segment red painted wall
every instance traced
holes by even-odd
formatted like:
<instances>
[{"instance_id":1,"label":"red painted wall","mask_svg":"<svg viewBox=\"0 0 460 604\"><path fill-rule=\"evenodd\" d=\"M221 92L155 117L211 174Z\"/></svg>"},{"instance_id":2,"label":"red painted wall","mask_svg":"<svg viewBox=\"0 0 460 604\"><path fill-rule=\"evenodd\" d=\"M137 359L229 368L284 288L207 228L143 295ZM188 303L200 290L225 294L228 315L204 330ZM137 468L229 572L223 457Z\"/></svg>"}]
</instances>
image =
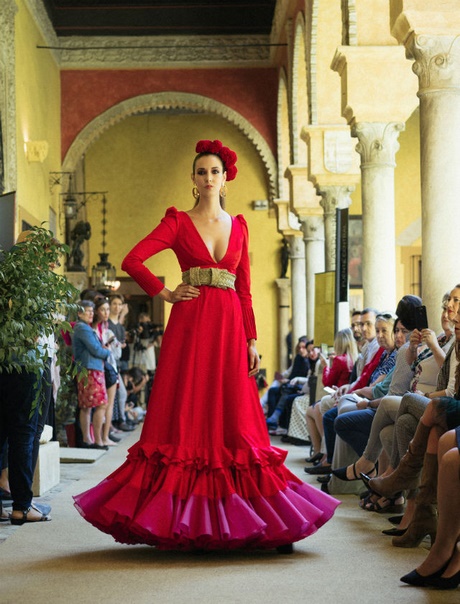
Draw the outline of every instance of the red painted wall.
<instances>
[{"instance_id":1,"label":"red painted wall","mask_svg":"<svg viewBox=\"0 0 460 604\"><path fill-rule=\"evenodd\" d=\"M258 69L132 70L65 70L61 72L62 100L61 110L62 126L62 154L63 158L77 135L89 122L106 110L120 102L140 95L173 91L196 94L209 97L228 106L245 117L265 139L276 157L276 117L278 77L276 69L272 68Z\"/></svg>"}]
</instances>

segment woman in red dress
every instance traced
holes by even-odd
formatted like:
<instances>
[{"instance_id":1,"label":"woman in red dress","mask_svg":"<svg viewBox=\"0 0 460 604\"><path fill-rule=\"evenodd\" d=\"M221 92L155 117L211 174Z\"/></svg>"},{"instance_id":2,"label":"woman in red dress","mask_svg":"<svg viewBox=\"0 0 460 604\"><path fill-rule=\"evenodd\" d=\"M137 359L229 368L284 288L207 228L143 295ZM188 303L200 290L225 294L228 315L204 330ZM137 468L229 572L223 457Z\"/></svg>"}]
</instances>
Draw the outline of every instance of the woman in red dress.
<instances>
[{"instance_id":1,"label":"woman in red dress","mask_svg":"<svg viewBox=\"0 0 460 604\"><path fill-rule=\"evenodd\" d=\"M132 544L143 543L166 549L195 549L276 548L283 552L292 552L292 544L313 533L332 516L339 501L296 478L283 464L287 452L271 447L254 377L259 370L259 357L255 346L256 332L250 289L247 225L242 215L232 217L223 208L224 183L236 176L236 154L218 141L201 141L197 144L192 176L196 205L186 213L169 207L160 224L127 255L122 266L150 296L157 295L173 305L163 340L161 353L140 441L131 448L125 463L97 486L75 497L75 505L85 519L120 542ZM172 292L143 265L150 256L169 248L176 253L182 272L182 283ZM177 378L177 348L179 341L188 347Z\"/></svg>"}]
</instances>

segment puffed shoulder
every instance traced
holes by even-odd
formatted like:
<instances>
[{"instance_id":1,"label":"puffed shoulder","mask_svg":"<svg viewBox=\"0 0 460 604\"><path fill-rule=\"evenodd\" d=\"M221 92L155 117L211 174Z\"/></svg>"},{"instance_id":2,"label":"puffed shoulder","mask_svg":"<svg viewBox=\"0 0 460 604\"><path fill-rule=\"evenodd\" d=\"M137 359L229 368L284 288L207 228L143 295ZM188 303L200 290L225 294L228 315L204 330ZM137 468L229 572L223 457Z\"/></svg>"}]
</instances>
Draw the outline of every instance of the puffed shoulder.
<instances>
[{"instance_id":1,"label":"puffed shoulder","mask_svg":"<svg viewBox=\"0 0 460 604\"><path fill-rule=\"evenodd\" d=\"M171 231L176 232L180 221L180 213L174 206L170 206L172 207L167 208L164 216L161 220L162 224L168 226Z\"/></svg>"},{"instance_id":2,"label":"puffed shoulder","mask_svg":"<svg viewBox=\"0 0 460 604\"><path fill-rule=\"evenodd\" d=\"M248 233L248 226L245 218L242 214L238 214L235 218L238 220L244 232Z\"/></svg>"}]
</instances>

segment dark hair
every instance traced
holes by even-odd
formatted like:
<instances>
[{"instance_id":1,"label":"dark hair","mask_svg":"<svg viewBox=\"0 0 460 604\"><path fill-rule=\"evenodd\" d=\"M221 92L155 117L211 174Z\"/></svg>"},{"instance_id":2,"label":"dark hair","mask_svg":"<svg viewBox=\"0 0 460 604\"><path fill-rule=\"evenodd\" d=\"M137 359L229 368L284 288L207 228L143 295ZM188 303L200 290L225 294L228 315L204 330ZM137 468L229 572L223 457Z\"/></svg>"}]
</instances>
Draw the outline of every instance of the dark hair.
<instances>
[{"instance_id":1,"label":"dark hair","mask_svg":"<svg viewBox=\"0 0 460 604\"><path fill-rule=\"evenodd\" d=\"M109 298L106 297L99 293L94 299L95 310L97 311L103 304L108 303L109 303Z\"/></svg>"},{"instance_id":2,"label":"dark hair","mask_svg":"<svg viewBox=\"0 0 460 604\"><path fill-rule=\"evenodd\" d=\"M193 174L195 174L196 164L197 161L203 157L213 155L219 158L220 161L223 169L223 172L226 172L226 167L224 162L220 156L218 154L205 151L207 152L202 152L197 154L194 159L193 164Z\"/></svg>"},{"instance_id":3,"label":"dark hair","mask_svg":"<svg viewBox=\"0 0 460 604\"><path fill-rule=\"evenodd\" d=\"M226 167L224 162L218 154L209 152L202 152L198 153L194 159L192 169L195 175L196 163L200 158L206 156L210 156L212 155L218 157L221 163L224 174L226 171ZM225 198L219 193L219 201L222 209L225 209ZM195 201L194 208L199 202L199 194Z\"/></svg>"},{"instance_id":4,"label":"dark hair","mask_svg":"<svg viewBox=\"0 0 460 604\"><path fill-rule=\"evenodd\" d=\"M94 300L98 295L102 295L98 291L93 289L88 288L83 290L82 290L80 294L80 299L83 300Z\"/></svg>"}]
</instances>

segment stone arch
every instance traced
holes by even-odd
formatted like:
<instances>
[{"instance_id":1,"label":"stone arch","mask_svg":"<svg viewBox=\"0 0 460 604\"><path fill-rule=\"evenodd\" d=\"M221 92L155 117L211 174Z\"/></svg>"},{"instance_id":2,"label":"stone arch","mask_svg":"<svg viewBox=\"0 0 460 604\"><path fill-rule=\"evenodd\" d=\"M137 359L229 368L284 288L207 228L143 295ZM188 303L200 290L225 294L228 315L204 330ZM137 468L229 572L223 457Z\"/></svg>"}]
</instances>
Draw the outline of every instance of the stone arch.
<instances>
[{"instance_id":1,"label":"stone arch","mask_svg":"<svg viewBox=\"0 0 460 604\"><path fill-rule=\"evenodd\" d=\"M67 152L63 162L63 171L74 171L78 165L80 160L90 145L98 139L107 129L128 117L158 109L165 110L185 110L189 112L208 112L222 117L242 131L255 147L260 156L267 171L270 199L276 198L278 194L277 179L277 166L275 158L266 141L256 129L240 114L229 107L211 98L195 94L171 92L163 92L137 96L118 103L98 116L85 126L72 143Z\"/></svg>"},{"instance_id":2,"label":"stone arch","mask_svg":"<svg viewBox=\"0 0 460 604\"><path fill-rule=\"evenodd\" d=\"M309 124L318 124L317 91L317 42L319 11L319 0L313 0L310 2L306 1L305 24L305 47L306 53L305 57L307 68L308 104Z\"/></svg>"},{"instance_id":3,"label":"stone arch","mask_svg":"<svg viewBox=\"0 0 460 604\"><path fill-rule=\"evenodd\" d=\"M306 146L301 139L301 130L309 121L306 51L305 40L305 22L303 14L299 13L296 20L294 31L294 41L293 48L291 97L292 115L292 139L293 164L307 165L307 150Z\"/></svg>"},{"instance_id":4,"label":"stone arch","mask_svg":"<svg viewBox=\"0 0 460 604\"><path fill-rule=\"evenodd\" d=\"M288 84L286 73L283 68L279 75L278 97L277 108L277 142L278 164L278 183L279 197L284 200L289 199L289 192L287 183L283 173L290 164L291 150L290 146L289 111Z\"/></svg>"}]
</instances>

